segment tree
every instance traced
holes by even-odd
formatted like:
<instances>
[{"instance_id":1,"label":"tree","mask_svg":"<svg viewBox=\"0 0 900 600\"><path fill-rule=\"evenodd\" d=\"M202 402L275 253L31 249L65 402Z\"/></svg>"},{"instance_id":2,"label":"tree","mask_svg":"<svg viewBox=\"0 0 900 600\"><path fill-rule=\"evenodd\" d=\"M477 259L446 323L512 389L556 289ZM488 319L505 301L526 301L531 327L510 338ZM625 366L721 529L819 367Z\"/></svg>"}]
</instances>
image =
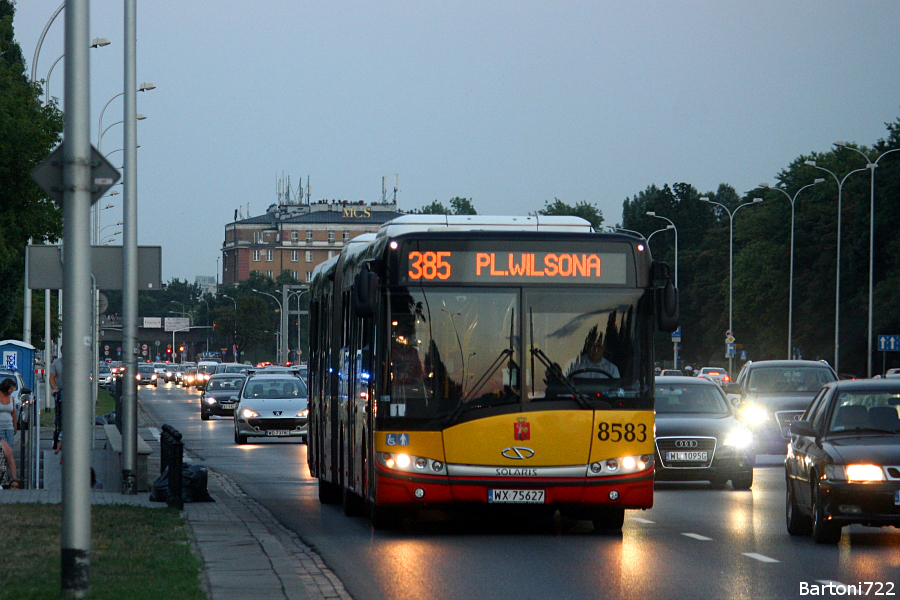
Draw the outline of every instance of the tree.
<instances>
[{"instance_id":1,"label":"tree","mask_svg":"<svg viewBox=\"0 0 900 600\"><path fill-rule=\"evenodd\" d=\"M438 200L434 200L431 204L424 206L417 211L413 211L414 213L423 214L427 214L448 215L452 214L450 210L446 207Z\"/></svg>"},{"instance_id":2,"label":"tree","mask_svg":"<svg viewBox=\"0 0 900 600\"><path fill-rule=\"evenodd\" d=\"M9 337L18 337L14 330L21 331L21 303L24 275L24 258L27 241L32 238L36 243L57 240L62 233L62 213L58 206L51 202L31 178L30 173L60 140L63 124L62 116L54 101L44 106L40 99L42 92L40 85L29 82L21 49L14 38L13 21L16 6L9 0L0 0L0 124L0 220L4 225L4 232L0 239L0 332ZM33 319L37 323L42 317L35 304Z\"/></svg>"},{"instance_id":3,"label":"tree","mask_svg":"<svg viewBox=\"0 0 900 600\"><path fill-rule=\"evenodd\" d=\"M545 200L545 207L537 211L537 215L577 216L589 221L594 229L599 229L604 221L602 213L596 206L585 201L582 201L573 206L564 203L559 198L555 198L553 204Z\"/></svg>"},{"instance_id":4,"label":"tree","mask_svg":"<svg viewBox=\"0 0 900 600\"><path fill-rule=\"evenodd\" d=\"M458 197L454 197L449 201L454 215L476 215L477 213L470 199Z\"/></svg>"}]
</instances>

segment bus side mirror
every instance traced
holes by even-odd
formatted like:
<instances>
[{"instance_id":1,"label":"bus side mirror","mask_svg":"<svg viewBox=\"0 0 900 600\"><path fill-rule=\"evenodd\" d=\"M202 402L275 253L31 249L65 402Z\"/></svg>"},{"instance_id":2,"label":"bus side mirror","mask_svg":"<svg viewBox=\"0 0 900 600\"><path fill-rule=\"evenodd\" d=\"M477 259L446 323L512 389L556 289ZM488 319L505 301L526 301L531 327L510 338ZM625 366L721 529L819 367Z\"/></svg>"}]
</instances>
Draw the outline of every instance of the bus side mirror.
<instances>
[{"instance_id":1,"label":"bus side mirror","mask_svg":"<svg viewBox=\"0 0 900 600\"><path fill-rule=\"evenodd\" d=\"M662 332L673 332L677 330L680 322L680 316L678 296L678 291L669 279L664 286L655 289L655 293L657 320L658 329Z\"/></svg>"},{"instance_id":2,"label":"bus side mirror","mask_svg":"<svg viewBox=\"0 0 900 600\"><path fill-rule=\"evenodd\" d=\"M375 312L375 303L377 296L377 276L373 271L363 270L355 276L352 294L354 312L361 318L370 318L374 316Z\"/></svg>"}]
</instances>

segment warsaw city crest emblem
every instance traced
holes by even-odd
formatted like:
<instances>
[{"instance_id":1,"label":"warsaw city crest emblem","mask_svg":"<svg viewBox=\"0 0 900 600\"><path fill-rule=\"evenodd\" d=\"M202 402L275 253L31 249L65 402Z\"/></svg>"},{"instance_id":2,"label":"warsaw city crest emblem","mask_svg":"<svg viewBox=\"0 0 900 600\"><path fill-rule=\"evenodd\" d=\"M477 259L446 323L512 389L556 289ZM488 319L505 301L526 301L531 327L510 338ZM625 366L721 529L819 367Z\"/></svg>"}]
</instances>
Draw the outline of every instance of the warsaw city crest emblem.
<instances>
[{"instance_id":1,"label":"warsaw city crest emblem","mask_svg":"<svg viewBox=\"0 0 900 600\"><path fill-rule=\"evenodd\" d=\"M528 422L526 417L518 417L516 423L514 423L514 439L518 441L530 440L530 425Z\"/></svg>"}]
</instances>

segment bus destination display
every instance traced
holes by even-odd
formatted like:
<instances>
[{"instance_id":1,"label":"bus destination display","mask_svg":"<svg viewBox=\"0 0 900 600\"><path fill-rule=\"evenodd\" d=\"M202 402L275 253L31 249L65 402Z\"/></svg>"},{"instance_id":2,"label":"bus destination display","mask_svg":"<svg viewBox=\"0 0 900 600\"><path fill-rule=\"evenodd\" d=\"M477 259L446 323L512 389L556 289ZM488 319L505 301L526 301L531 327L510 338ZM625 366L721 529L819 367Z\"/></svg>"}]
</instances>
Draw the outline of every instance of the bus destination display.
<instances>
[{"instance_id":1,"label":"bus destination display","mask_svg":"<svg viewBox=\"0 0 900 600\"><path fill-rule=\"evenodd\" d=\"M549 252L521 252L462 250L416 250L407 246L404 251L406 262L404 274L409 282L449 283L454 282L545 282L577 284L592 283L623 285L627 283L626 266L627 262L625 253L604 253L571 251Z\"/></svg>"}]
</instances>

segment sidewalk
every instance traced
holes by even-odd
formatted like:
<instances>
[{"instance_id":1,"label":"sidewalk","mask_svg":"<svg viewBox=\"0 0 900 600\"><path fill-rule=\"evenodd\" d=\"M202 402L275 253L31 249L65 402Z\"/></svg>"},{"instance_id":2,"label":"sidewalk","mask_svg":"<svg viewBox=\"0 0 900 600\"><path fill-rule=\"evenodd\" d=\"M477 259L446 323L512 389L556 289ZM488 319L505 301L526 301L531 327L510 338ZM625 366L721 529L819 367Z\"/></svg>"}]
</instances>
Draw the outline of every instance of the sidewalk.
<instances>
[{"instance_id":1,"label":"sidewalk","mask_svg":"<svg viewBox=\"0 0 900 600\"><path fill-rule=\"evenodd\" d=\"M189 533L205 568L203 579L210 600L241 600L251 597L255 600L296 600L332 598L351 598L337 576L325 565L320 556L302 542L297 535L281 525L268 510L249 497L229 477L209 470L208 490L216 502L206 503L186 503L182 514L187 520ZM41 442L44 449L44 490L0 490L0 503L38 503L59 504L62 499L62 470L57 457L52 454L49 437ZM99 490L92 491L92 504L124 504L154 508L167 508L165 503L149 502L149 492L131 495ZM159 431L140 410L138 434L150 445L149 475L152 479L159 471ZM106 450L107 441L102 427L97 427L97 449L93 450L92 465L98 474L107 473L106 462L111 453Z\"/></svg>"}]
</instances>

